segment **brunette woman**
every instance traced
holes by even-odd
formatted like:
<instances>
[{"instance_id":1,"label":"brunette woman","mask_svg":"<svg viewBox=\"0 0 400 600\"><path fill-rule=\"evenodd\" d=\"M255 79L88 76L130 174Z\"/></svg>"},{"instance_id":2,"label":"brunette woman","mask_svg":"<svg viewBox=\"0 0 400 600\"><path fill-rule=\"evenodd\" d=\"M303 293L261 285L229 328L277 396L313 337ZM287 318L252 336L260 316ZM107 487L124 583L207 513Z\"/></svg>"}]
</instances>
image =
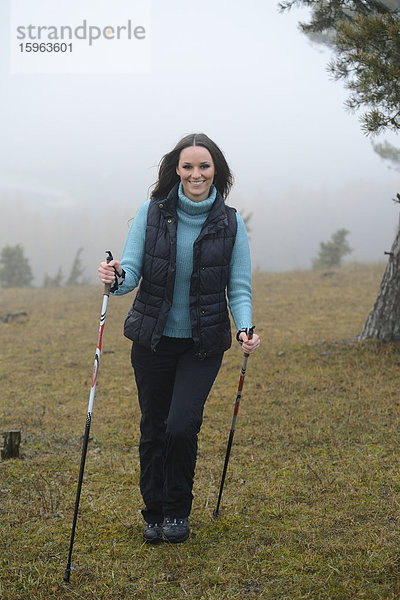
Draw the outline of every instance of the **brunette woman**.
<instances>
[{"instance_id":1,"label":"brunette woman","mask_svg":"<svg viewBox=\"0 0 400 600\"><path fill-rule=\"evenodd\" d=\"M104 283L112 283L112 294L125 294L140 285L125 322L124 334L132 341L131 359L135 375L141 412L140 465L140 487L145 506L142 513L146 523L144 538L147 543L182 542L189 536L189 518L193 498L192 491L197 452L197 437L201 427L204 404L221 365L223 354L231 345L231 330L227 299L236 330L236 337L245 352L253 353L261 343L258 334L248 337L252 322L250 251L244 222L236 211L225 203L233 182L232 174L223 154L216 144L204 134L192 134L185 137L161 159L157 182L149 200L141 206L130 228L121 261L102 262L99 268L99 278Z\"/></svg>"}]
</instances>

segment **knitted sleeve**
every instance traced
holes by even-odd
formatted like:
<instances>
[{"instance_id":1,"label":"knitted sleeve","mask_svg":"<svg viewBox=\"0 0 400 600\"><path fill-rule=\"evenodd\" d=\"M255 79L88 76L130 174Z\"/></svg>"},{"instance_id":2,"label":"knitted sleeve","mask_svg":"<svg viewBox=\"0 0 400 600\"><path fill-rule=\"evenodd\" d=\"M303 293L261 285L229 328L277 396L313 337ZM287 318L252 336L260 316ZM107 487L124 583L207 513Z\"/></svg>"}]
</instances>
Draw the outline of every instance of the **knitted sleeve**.
<instances>
[{"instance_id":1,"label":"knitted sleeve","mask_svg":"<svg viewBox=\"0 0 400 600\"><path fill-rule=\"evenodd\" d=\"M227 291L230 311L237 329L248 328L252 327L252 300L251 277L251 263L250 252L247 234L244 222L238 213L236 213L237 221L237 231L236 238L232 253L230 264L229 279Z\"/></svg>"},{"instance_id":2,"label":"knitted sleeve","mask_svg":"<svg viewBox=\"0 0 400 600\"><path fill-rule=\"evenodd\" d=\"M141 277L142 271L144 252L145 238L147 222L147 216L150 199L139 208L139 209L130 227L123 251L121 261L121 266L125 274L122 284L118 282L118 288L112 293L115 295L122 295L131 291L136 288Z\"/></svg>"}]
</instances>

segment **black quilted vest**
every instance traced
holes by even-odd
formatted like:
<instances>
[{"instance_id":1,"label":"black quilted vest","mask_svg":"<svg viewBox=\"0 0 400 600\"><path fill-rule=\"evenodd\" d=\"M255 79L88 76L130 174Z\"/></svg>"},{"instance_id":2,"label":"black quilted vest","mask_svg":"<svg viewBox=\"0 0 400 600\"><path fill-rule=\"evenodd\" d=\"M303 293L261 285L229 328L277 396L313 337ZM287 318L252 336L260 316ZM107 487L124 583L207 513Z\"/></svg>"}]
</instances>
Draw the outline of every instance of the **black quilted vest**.
<instances>
[{"instance_id":1,"label":"black quilted vest","mask_svg":"<svg viewBox=\"0 0 400 600\"><path fill-rule=\"evenodd\" d=\"M226 298L226 291L229 275L229 266L237 229L236 212L233 208L226 206L221 195L217 191L217 195L199 235L193 246L193 269L190 286L190 317L197 358L202 358L227 350L231 344L231 330ZM125 320L124 335L131 340L154 350L161 339L173 298L176 260L178 183L164 199L152 197L149 206L145 242L145 250L141 283L132 306Z\"/></svg>"}]
</instances>

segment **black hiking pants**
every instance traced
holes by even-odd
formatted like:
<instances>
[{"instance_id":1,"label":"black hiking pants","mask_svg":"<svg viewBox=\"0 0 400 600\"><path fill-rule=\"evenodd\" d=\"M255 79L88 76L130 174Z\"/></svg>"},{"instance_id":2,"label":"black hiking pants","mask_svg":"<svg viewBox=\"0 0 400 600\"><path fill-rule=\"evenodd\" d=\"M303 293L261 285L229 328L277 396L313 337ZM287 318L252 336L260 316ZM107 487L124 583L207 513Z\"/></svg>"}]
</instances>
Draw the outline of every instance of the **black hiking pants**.
<instances>
[{"instance_id":1,"label":"black hiking pants","mask_svg":"<svg viewBox=\"0 0 400 600\"><path fill-rule=\"evenodd\" d=\"M160 523L166 515L176 518L184 518L189 516L193 498L192 491L197 453L197 437L202 423L204 404L221 365L223 353L201 360L194 357L194 341L190 338L172 338L163 336L154 352L136 343L132 345L131 359L135 374L141 413L139 454L140 458L140 489L146 508L141 511L147 523Z\"/></svg>"}]
</instances>

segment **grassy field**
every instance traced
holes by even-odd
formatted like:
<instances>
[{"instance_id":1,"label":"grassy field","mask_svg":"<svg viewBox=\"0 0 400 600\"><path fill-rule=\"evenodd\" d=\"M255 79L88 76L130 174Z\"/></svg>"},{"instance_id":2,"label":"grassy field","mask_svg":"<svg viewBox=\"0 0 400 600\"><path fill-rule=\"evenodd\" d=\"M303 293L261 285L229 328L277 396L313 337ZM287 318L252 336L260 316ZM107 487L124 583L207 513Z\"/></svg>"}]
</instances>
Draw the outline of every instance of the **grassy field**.
<instances>
[{"instance_id":1,"label":"grassy field","mask_svg":"<svg viewBox=\"0 0 400 600\"><path fill-rule=\"evenodd\" d=\"M138 455L139 413L129 358L130 343L122 335L122 323L132 298L110 299L73 558L74 567L69 585L62 582L66 564L101 303L102 286L41 290L0 290L0 314L24 309L29 316L0 326L1 345L0 380L0 430L20 429L22 458L0 462L0 599L7 600L100 599L181 600L285 599L374 600L400 599L400 498L399 395L400 345L350 341L358 334L376 296L384 266L357 265L329 273L305 272L254 275L255 324L264 344L250 359L219 520L213 518L242 359L241 351L236 345L228 352L208 401L200 441L191 537L184 545L149 547L142 543L141 499L138 488Z\"/></svg>"}]
</instances>

